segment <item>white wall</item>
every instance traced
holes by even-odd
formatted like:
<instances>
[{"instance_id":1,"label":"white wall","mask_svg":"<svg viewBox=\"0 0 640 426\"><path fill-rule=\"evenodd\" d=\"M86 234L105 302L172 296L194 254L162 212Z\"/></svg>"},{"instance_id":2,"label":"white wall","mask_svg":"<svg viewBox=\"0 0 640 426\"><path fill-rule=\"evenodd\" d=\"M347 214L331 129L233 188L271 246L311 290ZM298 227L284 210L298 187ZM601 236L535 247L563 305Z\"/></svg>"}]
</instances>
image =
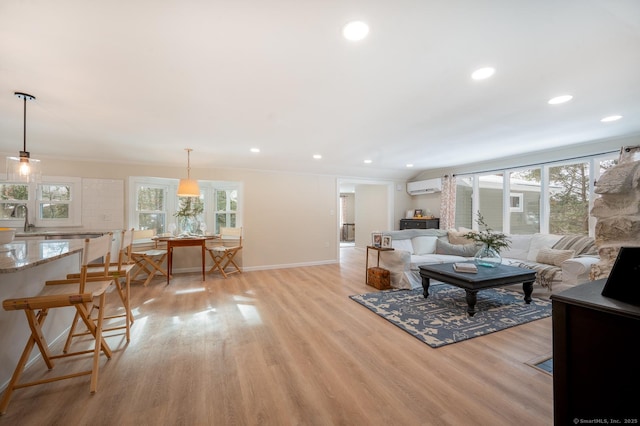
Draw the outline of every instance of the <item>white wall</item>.
<instances>
[{"instance_id":1,"label":"white wall","mask_svg":"<svg viewBox=\"0 0 640 426\"><path fill-rule=\"evenodd\" d=\"M355 200L356 204L355 211L356 224L355 243L355 247L365 247L371 244L371 233L375 231L381 231L390 229L389 224L391 220L387 206L389 202L389 191L387 185L375 185L364 184L360 185L356 185L355 194Z\"/></svg>"},{"instance_id":2,"label":"white wall","mask_svg":"<svg viewBox=\"0 0 640 426\"><path fill-rule=\"evenodd\" d=\"M338 204L337 177L330 176L233 169L192 169L191 174L194 179L239 181L243 183L242 214L244 237L244 247L242 255L243 269L248 270L337 262L338 256ZM49 176L82 176L94 190L96 184L110 183L116 187L123 183L125 195L119 203L106 196L102 205L89 197L87 201L91 200L92 215L97 221L88 221L85 230L95 226L101 230L105 229L100 219L106 217L127 227L128 191L128 176L147 176L171 178L180 178L184 173L184 167L157 167L89 162L79 162L49 159L43 162L43 174Z\"/></svg>"}]
</instances>

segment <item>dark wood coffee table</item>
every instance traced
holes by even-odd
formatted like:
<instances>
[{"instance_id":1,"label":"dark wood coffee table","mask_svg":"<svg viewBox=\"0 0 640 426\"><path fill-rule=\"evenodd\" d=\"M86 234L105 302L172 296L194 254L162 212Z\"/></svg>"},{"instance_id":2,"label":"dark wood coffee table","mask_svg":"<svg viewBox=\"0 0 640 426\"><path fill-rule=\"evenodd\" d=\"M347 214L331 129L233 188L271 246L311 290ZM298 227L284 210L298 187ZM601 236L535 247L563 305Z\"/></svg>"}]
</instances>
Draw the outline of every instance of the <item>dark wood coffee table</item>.
<instances>
[{"instance_id":1,"label":"dark wood coffee table","mask_svg":"<svg viewBox=\"0 0 640 426\"><path fill-rule=\"evenodd\" d=\"M465 273L453 271L453 263L446 263L444 264L432 264L419 266L423 289L423 294L426 299L429 294L430 279L436 280L459 287L465 290L466 294L466 300L468 305L467 312L472 317L476 312L475 307L477 299L477 293L479 290L504 286L519 283L523 283L524 300L528 305L531 301L531 296L536 273L534 270L504 265L499 265L493 268L478 266L478 273Z\"/></svg>"}]
</instances>

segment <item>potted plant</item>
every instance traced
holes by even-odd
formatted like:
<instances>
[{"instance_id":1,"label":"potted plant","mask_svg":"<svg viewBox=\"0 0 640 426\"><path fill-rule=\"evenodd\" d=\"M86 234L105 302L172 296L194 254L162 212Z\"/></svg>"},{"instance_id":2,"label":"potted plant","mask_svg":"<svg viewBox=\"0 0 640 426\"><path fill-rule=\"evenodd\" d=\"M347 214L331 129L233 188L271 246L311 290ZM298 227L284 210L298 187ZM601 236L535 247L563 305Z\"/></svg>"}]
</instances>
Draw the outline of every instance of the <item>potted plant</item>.
<instances>
[{"instance_id":1,"label":"potted plant","mask_svg":"<svg viewBox=\"0 0 640 426\"><path fill-rule=\"evenodd\" d=\"M475 259L476 264L480 266L494 267L502 263L502 259L500 253L501 250L510 246L510 239L503 233L494 231L488 226L479 210L477 216L477 224L485 229L478 231L472 231L463 235L466 238L482 244L482 246L476 254Z\"/></svg>"}]
</instances>

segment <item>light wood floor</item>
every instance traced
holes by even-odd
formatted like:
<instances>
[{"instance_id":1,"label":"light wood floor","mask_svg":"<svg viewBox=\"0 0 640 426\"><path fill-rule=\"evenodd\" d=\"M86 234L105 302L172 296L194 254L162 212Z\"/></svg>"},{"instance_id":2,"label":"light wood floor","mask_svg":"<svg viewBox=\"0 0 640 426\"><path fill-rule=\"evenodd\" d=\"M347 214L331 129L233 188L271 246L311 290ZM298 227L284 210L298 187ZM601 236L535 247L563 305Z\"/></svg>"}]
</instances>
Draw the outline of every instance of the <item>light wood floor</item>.
<instances>
[{"instance_id":1,"label":"light wood floor","mask_svg":"<svg viewBox=\"0 0 640 426\"><path fill-rule=\"evenodd\" d=\"M108 339L115 355L102 363L97 394L89 394L89 376L16 391L0 425L206 425L552 425L552 377L525 364L552 351L551 317L463 342L433 349L351 300L347 296L376 290L364 285L364 249L341 248L341 264L232 274L227 280L211 274L203 284L198 274L177 275L168 287L160 277L145 288L137 285L132 288L136 319L129 346L120 335ZM27 374L43 373L43 364L38 362ZM65 368L64 361L57 362L56 372Z\"/></svg>"}]
</instances>

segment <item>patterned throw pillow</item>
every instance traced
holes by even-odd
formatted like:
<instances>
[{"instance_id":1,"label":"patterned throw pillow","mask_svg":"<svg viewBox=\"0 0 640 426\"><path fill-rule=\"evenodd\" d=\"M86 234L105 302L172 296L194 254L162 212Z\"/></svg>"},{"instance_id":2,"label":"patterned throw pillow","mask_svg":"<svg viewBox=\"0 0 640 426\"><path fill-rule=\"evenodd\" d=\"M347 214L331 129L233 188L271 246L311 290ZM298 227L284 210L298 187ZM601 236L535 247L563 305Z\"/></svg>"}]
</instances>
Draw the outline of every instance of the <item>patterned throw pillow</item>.
<instances>
[{"instance_id":1,"label":"patterned throw pillow","mask_svg":"<svg viewBox=\"0 0 640 426\"><path fill-rule=\"evenodd\" d=\"M558 266L561 266L562 262L574 257L575 253L574 250L563 250L548 248L540 248L536 258L536 262Z\"/></svg>"}]
</instances>

